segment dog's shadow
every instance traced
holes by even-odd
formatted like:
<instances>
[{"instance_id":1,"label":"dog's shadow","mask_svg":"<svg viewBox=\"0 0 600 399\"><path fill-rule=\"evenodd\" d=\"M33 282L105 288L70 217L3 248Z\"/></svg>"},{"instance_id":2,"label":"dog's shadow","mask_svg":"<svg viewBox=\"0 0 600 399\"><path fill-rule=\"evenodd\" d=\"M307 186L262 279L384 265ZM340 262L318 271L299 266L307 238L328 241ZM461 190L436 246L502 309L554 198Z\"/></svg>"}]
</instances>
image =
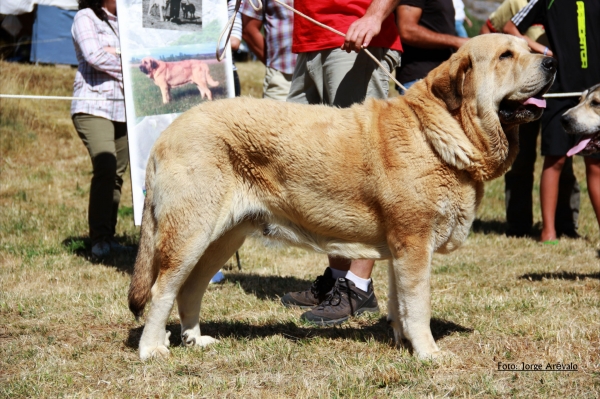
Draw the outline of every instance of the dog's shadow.
<instances>
[{"instance_id":1,"label":"dog's shadow","mask_svg":"<svg viewBox=\"0 0 600 399\"><path fill-rule=\"evenodd\" d=\"M250 273L226 272L224 281L239 284L246 294L251 294L262 300L276 300L288 292L305 290L310 287L312 281L289 276L265 275L259 275Z\"/></svg>"},{"instance_id":2,"label":"dog's shadow","mask_svg":"<svg viewBox=\"0 0 600 399\"><path fill-rule=\"evenodd\" d=\"M127 250L123 252L110 255L102 259L98 259L93 256L91 252L92 244L89 237L76 236L72 236L62 240L62 246L69 252L77 256L81 257L94 264L101 264L112 267L123 273L132 274L138 247L137 243L133 243L132 238L123 236L115 237L116 241L125 246Z\"/></svg>"},{"instance_id":3,"label":"dog's shadow","mask_svg":"<svg viewBox=\"0 0 600 399\"><path fill-rule=\"evenodd\" d=\"M373 340L394 346L393 333L384 315L374 323L359 327L345 325L325 328L315 327L308 324L304 326L290 321L284 322L267 323L262 325L253 324L249 322L235 321L205 321L200 323L203 335L208 335L220 339L228 338L253 340L262 339L276 335L280 335L291 341L301 341L317 337L333 339L349 339L362 342ZM472 333L473 329L462 326L447 320L432 318L430 324L433 336L436 341L455 333ZM124 344L130 348L137 349L143 330L143 326L131 329ZM171 332L170 340L171 346L182 346L180 324L167 324L166 329Z\"/></svg>"},{"instance_id":4,"label":"dog's shadow","mask_svg":"<svg viewBox=\"0 0 600 399\"><path fill-rule=\"evenodd\" d=\"M574 281L583 280L587 278L594 279L600 279L600 272L584 274L580 273L570 272L562 271L564 272L555 272L535 273L531 273L525 274L519 277L519 279L527 280L532 281L542 281L543 279L554 280L570 280Z\"/></svg>"}]
</instances>

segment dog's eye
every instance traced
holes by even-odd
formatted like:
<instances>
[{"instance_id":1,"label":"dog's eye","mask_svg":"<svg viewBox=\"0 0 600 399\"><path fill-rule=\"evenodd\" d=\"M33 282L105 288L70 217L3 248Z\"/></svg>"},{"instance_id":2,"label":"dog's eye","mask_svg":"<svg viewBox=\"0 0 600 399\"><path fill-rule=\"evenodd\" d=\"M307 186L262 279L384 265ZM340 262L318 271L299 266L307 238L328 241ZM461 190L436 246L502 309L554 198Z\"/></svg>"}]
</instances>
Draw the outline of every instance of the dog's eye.
<instances>
[{"instance_id":1,"label":"dog's eye","mask_svg":"<svg viewBox=\"0 0 600 399\"><path fill-rule=\"evenodd\" d=\"M511 58L513 57L513 53L510 51L506 51L500 55L499 59L504 59Z\"/></svg>"},{"instance_id":2,"label":"dog's eye","mask_svg":"<svg viewBox=\"0 0 600 399\"><path fill-rule=\"evenodd\" d=\"M591 102L591 106L596 107L600 107L600 101L599 101L595 99L594 98Z\"/></svg>"}]
</instances>

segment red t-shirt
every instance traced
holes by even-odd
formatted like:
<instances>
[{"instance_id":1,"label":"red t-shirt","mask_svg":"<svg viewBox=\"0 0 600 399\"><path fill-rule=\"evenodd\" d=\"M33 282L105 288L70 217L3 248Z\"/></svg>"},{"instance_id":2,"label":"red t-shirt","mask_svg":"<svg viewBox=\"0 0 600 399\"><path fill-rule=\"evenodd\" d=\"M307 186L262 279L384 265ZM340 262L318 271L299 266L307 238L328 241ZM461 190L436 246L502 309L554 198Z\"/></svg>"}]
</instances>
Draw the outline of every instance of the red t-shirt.
<instances>
[{"instance_id":1,"label":"red t-shirt","mask_svg":"<svg viewBox=\"0 0 600 399\"><path fill-rule=\"evenodd\" d=\"M352 23L363 16L370 5L372 0L296 0L294 5L297 10L316 20L345 34ZM298 15L294 15L293 43L292 52L298 53L323 50L342 47L345 38L321 27ZM383 23L379 35L373 38L369 46L387 48L402 51L398 30L392 12Z\"/></svg>"}]
</instances>

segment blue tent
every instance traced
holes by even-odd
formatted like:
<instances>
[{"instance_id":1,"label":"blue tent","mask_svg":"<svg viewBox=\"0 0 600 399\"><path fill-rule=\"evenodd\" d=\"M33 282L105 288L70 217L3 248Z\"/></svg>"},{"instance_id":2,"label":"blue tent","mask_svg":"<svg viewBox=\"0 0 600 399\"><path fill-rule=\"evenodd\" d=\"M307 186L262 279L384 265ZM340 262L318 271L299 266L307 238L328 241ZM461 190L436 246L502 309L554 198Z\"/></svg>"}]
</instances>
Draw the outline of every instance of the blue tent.
<instances>
[{"instance_id":1,"label":"blue tent","mask_svg":"<svg viewBox=\"0 0 600 399\"><path fill-rule=\"evenodd\" d=\"M71 29L76 10L66 10L52 6L38 5L37 8L33 29L30 62L35 62L55 64L67 64L76 65L78 64L72 40Z\"/></svg>"}]
</instances>

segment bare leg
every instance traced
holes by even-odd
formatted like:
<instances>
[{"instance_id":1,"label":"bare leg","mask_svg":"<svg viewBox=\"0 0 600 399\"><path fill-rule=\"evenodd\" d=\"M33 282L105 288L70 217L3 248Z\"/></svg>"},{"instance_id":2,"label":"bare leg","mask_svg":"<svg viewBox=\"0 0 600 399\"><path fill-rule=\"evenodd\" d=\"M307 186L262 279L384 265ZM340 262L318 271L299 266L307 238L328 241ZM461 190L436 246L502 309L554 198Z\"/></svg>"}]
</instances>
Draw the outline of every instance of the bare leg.
<instances>
[{"instance_id":1,"label":"bare leg","mask_svg":"<svg viewBox=\"0 0 600 399\"><path fill-rule=\"evenodd\" d=\"M558 189L560 176L566 157L552 156L545 156L540 187L540 196L542 212L542 220L543 226L540 239L542 242L556 239L555 220L555 216L558 197Z\"/></svg>"},{"instance_id":2,"label":"bare leg","mask_svg":"<svg viewBox=\"0 0 600 399\"><path fill-rule=\"evenodd\" d=\"M329 256L329 266L334 269L344 271L350 271L360 278L369 279L371 275L374 265L375 261L368 259L360 259L352 260L344 258L339 257L335 257Z\"/></svg>"},{"instance_id":3,"label":"bare leg","mask_svg":"<svg viewBox=\"0 0 600 399\"><path fill-rule=\"evenodd\" d=\"M599 229L600 227L600 159L596 159L588 157L585 157L586 172L586 176L589 196L594 210L597 218Z\"/></svg>"}]
</instances>

